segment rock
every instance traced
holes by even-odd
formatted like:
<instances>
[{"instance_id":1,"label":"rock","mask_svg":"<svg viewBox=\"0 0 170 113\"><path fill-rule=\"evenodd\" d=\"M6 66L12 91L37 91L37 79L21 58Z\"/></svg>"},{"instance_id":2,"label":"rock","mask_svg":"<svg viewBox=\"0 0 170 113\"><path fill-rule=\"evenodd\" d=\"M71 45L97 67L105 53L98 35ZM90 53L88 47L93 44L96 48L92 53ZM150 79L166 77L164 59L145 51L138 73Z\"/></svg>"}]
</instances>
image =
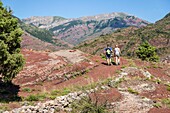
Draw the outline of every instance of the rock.
<instances>
[{"instance_id":1,"label":"rock","mask_svg":"<svg viewBox=\"0 0 170 113\"><path fill-rule=\"evenodd\" d=\"M170 113L170 108L153 108L151 109L150 109L148 113Z\"/></svg>"},{"instance_id":2,"label":"rock","mask_svg":"<svg viewBox=\"0 0 170 113\"><path fill-rule=\"evenodd\" d=\"M71 107L71 103L76 100L81 100L81 98L87 96L87 93L84 93L80 91L78 92L70 93L64 96L62 96L58 97L54 100L47 101L43 103L40 102L36 104L38 105L32 106L22 106L21 108L17 108L13 110L12 111L12 112L17 113L55 113L56 110L64 110L70 112L72 110ZM89 94L99 89L97 88L89 90L86 91L89 93ZM106 86L103 86L103 88L106 88ZM5 111L8 113L11 113L7 111ZM26 101L25 103L27 103Z\"/></svg>"},{"instance_id":3,"label":"rock","mask_svg":"<svg viewBox=\"0 0 170 113\"><path fill-rule=\"evenodd\" d=\"M9 111L5 111L4 113L11 113Z\"/></svg>"},{"instance_id":4,"label":"rock","mask_svg":"<svg viewBox=\"0 0 170 113\"><path fill-rule=\"evenodd\" d=\"M96 101L98 105L104 105L115 101L120 99L121 97L121 95L118 90L114 88L111 88L107 90L103 90L100 92L96 92L89 94L89 96L92 101L92 102L96 103Z\"/></svg>"},{"instance_id":5,"label":"rock","mask_svg":"<svg viewBox=\"0 0 170 113\"><path fill-rule=\"evenodd\" d=\"M140 70L145 77L150 78L151 78L152 75L147 71L145 69L145 71L141 69Z\"/></svg>"},{"instance_id":6,"label":"rock","mask_svg":"<svg viewBox=\"0 0 170 113\"><path fill-rule=\"evenodd\" d=\"M121 95L122 93L123 98L121 99L122 100L114 103L115 107L114 108L115 112L130 113L138 113L140 110L140 113L146 113L153 107L152 104L153 102L152 101L148 99L144 99L137 95L134 95L130 93L126 92L124 92L120 91Z\"/></svg>"}]
</instances>

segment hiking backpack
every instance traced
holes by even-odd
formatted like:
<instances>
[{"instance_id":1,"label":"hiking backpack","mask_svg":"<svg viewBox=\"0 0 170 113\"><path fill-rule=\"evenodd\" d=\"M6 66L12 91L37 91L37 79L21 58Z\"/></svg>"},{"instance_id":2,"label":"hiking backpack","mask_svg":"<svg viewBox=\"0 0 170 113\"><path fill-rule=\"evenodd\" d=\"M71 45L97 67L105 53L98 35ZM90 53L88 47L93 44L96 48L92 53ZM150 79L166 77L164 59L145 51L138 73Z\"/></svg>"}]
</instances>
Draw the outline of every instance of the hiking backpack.
<instances>
[{"instance_id":1,"label":"hiking backpack","mask_svg":"<svg viewBox=\"0 0 170 113\"><path fill-rule=\"evenodd\" d=\"M106 54L110 55L112 51L110 50L112 49L108 48L106 50Z\"/></svg>"}]
</instances>

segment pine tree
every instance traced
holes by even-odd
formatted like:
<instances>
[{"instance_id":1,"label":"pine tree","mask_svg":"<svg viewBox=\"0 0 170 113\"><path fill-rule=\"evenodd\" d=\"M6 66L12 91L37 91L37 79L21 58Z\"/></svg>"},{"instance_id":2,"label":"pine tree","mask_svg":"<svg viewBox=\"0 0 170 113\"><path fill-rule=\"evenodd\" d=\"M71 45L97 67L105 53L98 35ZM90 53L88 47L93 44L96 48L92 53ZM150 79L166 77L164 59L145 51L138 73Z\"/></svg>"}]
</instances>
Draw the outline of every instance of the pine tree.
<instances>
[{"instance_id":1,"label":"pine tree","mask_svg":"<svg viewBox=\"0 0 170 113\"><path fill-rule=\"evenodd\" d=\"M136 53L139 58L143 60L150 61L154 61L155 62L159 60L159 58L157 54L156 53L156 48L152 46L146 41L144 42L139 46L138 50L136 50Z\"/></svg>"},{"instance_id":2,"label":"pine tree","mask_svg":"<svg viewBox=\"0 0 170 113\"><path fill-rule=\"evenodd\" d=\"M18 74L21 69L22 69L25 62L24 58L22 54L20 54L20 50L21 44L20 46L21 40L21 36L23 32L19 27L18 22L18 20L12 16L12 10L8 9L3 7L3 4L0 0L0 76L1 76L3 81L6 82L11 82L14 77Z\"/></svg>"}]
</instances>

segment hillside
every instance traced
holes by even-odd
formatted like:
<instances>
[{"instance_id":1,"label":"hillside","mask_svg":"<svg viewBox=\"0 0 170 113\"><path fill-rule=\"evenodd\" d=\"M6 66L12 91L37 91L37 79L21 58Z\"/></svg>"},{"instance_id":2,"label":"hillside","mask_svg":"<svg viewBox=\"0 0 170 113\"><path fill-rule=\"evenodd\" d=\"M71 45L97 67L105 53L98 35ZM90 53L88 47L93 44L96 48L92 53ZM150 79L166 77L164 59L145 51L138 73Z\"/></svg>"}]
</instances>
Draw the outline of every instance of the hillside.
<instances>
[{"instance_id":1,"label":"hillside","mask_svg":"<svg viewBox=\"0 0 170 113\"><path fill-rule=\"evenodd\" d=\"M84 53L78 50L62 50L54 52L49 52L31 51L24 49L21 51L26 59L26 64L23 70L15 77L13 81L13 85L6 85L0 82L0 112L5 110L16 113L21 112L46 112L55 113L60 112L64 113L79 112L90 107L92 111L93 110L100 108L104 109L111 113L115 112L152 113L170 112L169 105L170 85L169 83L170 79L170 75L169 64L156 63L144 62L140 60L134 59L135 60L129 59L121 58L121 65L118 66L114 65L110 66L106 65L106 61L99 56L95 56Z\"/></svg>"},{"instance_id":2,"label":"hillside","mask_svg":"<svg viewBox=\"0 0 170 113\"><path fill-rule=\"evenodd\" d=\"M102 35L95 39L94 40L86 41L75 47L85 52L87 52L93 54L99 54L103 53L103 48L105 48L107 43L110 43L112 47L115 47L116 43L117 44L121 47L122 53L123 55L134 56L136 48L144 41L147 40L151 45L156 47L157 49L157 53L162 57L166 56L170 54L170 29L170 16L168 15L162 19L154 24L150 24L144 27L140 28L131 27L123 29L120 29L111 34L103 35Z\"/></svg>"},{"instance_id":3,"label":"hillside","mask_svg":"<svg viewBox=\"0 0 170 113\"><path fill-rule=\"evenodd\" d=\"M56 45L53 44L45 41L43 41L33 36L26 32L24 32L24 34L22 36L21 48L23 49L27 49L41 51L54 51L68 48L67 44L65 42L59 41L56 42Z\"/></svg>"},{"instance_id":4,"label":"hillside","mask_svg":"<svg viewBox=\"0 0 170 113\"><path fill-rule=\"evenodd\" d=\"M21 27L24 31L24 33L22 37L22 48L29 49L37 50L52 51L63 49L69 48L72 47L71 45L66 42L63 41L59 39L55 39L55 37L53 33L45 29L41 29L33 25L29 25L24 23L19 19L18 18L19 22L19 23Z\"/></svg>"},{"instance_id":5,"label":"hillside","mask_svg":"<svg viewBox=\"0 0 170 113\"><path fill-rule=\"evenodd\" d=\"M67 19L60 17L33 17L21 20L25 23L28 24L30 24L36 26L40 28L44 28L54 33L57 39L60 39L65 41L73 45L76 45L81 42L94 38L103 34L108 34L114 31L119 28L125 28L130 26L134 26L139 27L145 26L149 23L148 22L138 18L134 16L123 13L112 13L110 14L102 14L100 15L83 17L79 18Z\"/></svg>"}]
</instances>

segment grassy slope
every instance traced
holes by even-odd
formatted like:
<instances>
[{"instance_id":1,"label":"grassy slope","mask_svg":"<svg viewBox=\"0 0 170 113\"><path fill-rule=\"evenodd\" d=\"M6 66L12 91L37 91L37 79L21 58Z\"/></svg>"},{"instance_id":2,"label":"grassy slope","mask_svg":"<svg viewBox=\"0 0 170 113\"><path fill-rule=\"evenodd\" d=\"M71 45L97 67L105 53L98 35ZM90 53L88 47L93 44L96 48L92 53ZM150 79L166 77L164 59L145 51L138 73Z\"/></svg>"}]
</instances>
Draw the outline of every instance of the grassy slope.
<instances>
[{"instance_id":1,"label":"grassy slope","mask_svg":"<svg viewBox=\"0 0 170 113\"><path fill-rule=\"evenodd\" d=\"M110 43L113 48L118 43L121 48L123 55L126 55L133 56L135 53L136 48L144 41L147 40L151 45L156 47L158 52L161 57L170 53L170 16L169 14L154 24L149 24L148 26L137 29L138 28L131 27L119 30L111 34L103 35L94 39L94 40L87 41L82 43L76 47L74 48L77 48L85 52L87 52L93 54L98 54L102 53L103 49L106 45L108 43Z\"/></svg>"}]
</instances>

